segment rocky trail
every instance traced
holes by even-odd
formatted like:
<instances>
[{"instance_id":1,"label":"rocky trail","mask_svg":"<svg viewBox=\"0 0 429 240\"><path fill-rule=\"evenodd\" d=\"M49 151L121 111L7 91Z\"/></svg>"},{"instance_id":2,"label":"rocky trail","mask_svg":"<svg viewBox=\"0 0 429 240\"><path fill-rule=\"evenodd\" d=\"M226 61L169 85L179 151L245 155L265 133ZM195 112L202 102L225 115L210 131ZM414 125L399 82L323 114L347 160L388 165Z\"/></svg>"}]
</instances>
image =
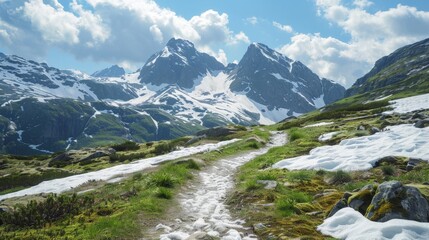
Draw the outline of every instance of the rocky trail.
<instances>
[{"instance_id":1,"label":"rocky trail","mask_svg":"<svg viewBox=\"0 0 429 240\"><path fill-rule=\"evenodd\" d=\"M244 228L244 221L239 219L235 219L230 213L225 203L227 193L234 187L234 174L239 167L258 156L267 153L269 149L286 144L286 134L279 132L271 132L273 134L269 143L266 147L230 158L219 160L199 173L197 177L189 184L177 198L177 205L172 207L170 216L163 222L148 231L143 239L179 240L184 239L210 239L210 237L214 237L226 240L251 239L257 239L250 229Z\"/></svg>"}]
</instances>

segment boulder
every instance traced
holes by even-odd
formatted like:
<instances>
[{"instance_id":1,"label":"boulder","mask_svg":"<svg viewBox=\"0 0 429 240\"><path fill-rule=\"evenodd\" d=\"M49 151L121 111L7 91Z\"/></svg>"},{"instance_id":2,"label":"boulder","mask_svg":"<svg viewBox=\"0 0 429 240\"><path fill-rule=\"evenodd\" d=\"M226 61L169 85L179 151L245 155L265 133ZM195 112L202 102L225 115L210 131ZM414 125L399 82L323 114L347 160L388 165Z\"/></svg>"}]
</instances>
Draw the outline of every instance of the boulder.
<instances>
[{"instance_id":1,"label":"boulder","mask_svg":"<svg viewBox=\"0 0 429 240\"><path fill-rule=\"evenodd\" d=\"M376 186L375 186L371 184L365 186L357 192L348 198L348 206L358 211L364 215L371 202L376 190Z\"/></svg>"},{"instance_id":2,"label":"boulder","mask_svg":"<svg viewBox=\"0 0 429 240\"><path fill-rule=\"evenodd\" d=\"M419 120L413 125L417 128L426 128L424 127L429 126L429 119L425 119L421 120Z\"/></svg>"},{"instance_id":3,"label":"boulder","mask_svg":"<svg viewBox=\"0 0 429 240\"><path fill-rule=\"evenodd\" d=\"M327 216L328 218L332 216L337 212L343 208L348 207L348 200L352 195L351 193L345 192L343 196L333 207Z\"/></svg>"},{"instance_id":4,"label":"boulder","mask_svg":"<svg viewBox=\"0 0 429 240\"><path fill-rule=\"evenodd\" d=\"M391 181L380 184L375 195L372 200L370 205L367 210L365 216L372 221L385 222L392 219L404 219L422 222L429 222L429 203L420 192L417 188L409 186L405 186L401 183L397 181Z\"/></svg>"}]
</instances>

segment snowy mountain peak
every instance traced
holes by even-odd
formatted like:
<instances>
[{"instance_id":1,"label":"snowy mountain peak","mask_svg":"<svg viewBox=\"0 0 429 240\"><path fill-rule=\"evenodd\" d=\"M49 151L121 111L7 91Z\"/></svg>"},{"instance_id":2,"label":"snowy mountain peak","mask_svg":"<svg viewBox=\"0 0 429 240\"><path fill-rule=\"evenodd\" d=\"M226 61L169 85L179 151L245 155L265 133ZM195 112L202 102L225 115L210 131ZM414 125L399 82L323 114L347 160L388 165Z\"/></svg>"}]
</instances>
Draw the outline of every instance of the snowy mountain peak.
<instances>
[{"instance_id":1,"label":"snowy mountain peak","mask_svg":"<svg viewBox=\"0 0 429 240\"><path fill-rule=\"evenodd\" d=\"M171 38L167 43L166 47L170 49L180 51L178 52L188 49L195 49L194 44L189 41L182 39Z\"/></svg>"},{"instance_id":2,"label":"snowy mountain peak","mask_svg":"<svg viewBox=\"0 0 429 240\"><path fill-rule=\"evenodd\" d=\"M117 65L114 65L110 67L93 73L91 76L96 77L120 77L124 75L125 75L125 70Z\"/></svg>"},{"instance_id":3,"label":"snowy mountain peak","mask_svg":"<svg viewBox=\"0 0 429 240\"><path fill-rule=\"evenodd\" d=\"M161 51L151 56L141 70L139 78L142 83L150 84L158 86L162 84L170 84L185 88L193 88L194 80L208 72L212 72L222 70L225 68L222 63L218 62L215 58L205 53L199 52L192 43L186 40L172 38Z\"/></svg>"},{"instance_id":4,"label":"snowy mountain peak","mask_svg":"<svg viewBox=\"0 0 429 240\"><path fill-rule=\"evenodd\" d=\"M238 66L232 77L233 81L230 87L232 91L244 93L251 99L259 104L268 107L265 111L267 118L271 114L285 117L299 114L307 112L323 106L335 99L341 98L344 93L345 89L337 84L333 84L328 81L323 81L307 67L303 64L292 60L278 52L261 43L254 43L249 46L247 51ZM332 97L331 91L337 91L338 93ZM324 89L329 90L327 93ZM277 118L276 120L282 120Z\"/></svg>"}]
</instances>

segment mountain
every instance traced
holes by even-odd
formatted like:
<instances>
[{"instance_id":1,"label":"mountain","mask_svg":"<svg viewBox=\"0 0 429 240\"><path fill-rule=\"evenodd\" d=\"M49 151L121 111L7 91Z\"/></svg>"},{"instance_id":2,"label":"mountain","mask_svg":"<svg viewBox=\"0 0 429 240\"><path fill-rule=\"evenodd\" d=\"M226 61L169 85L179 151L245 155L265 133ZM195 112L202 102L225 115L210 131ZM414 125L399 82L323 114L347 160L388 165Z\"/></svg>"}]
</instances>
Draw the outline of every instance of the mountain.
<instances>
[{"instance_id":1,"label":"mountain","mask_svg":"<svg viewBox=\"0 0 429 240\"><path fill-rule=\"evenodd\" d=\"M172 38L163 50L151 56L144 66L141 69L139 78L142 83L151 84L158 86L161 84L175 84L183 88L191 88L193 85L193 80L206 73L223 70L225 67L213 57L207 54L197 51L192 43L185 40Z\"/></svg>"},{"instance_id":2,"label":"mountain","mask_svg":"<svg viewBox=\"0 0 429 240\"><path fill-rule=\"evenodd\" d=\"M118 65L114 65L110 67L93 73L91 76L96 77L120 77L126 74L125 70L121 67L118 66Z\"/></svg>"},{"instance_id":3,"label":"mountain","mask_svg":"<svg viewBox=\"0 0 429 240\"><path fill-rule=\"evenodd\" d=\"M351 88L346 91L346 96L348 96L375 91L380 95L389 95L399 92L429 89L429 38L422 41L400 48L389 55L382 58L377 61L371 71L355 82Z\"/></svg>"},{"instance_id":4,"label":"mountain","mask_svg":"<svg viewBox=\"0 0 429 240\"><path fill-rule=\"evenodd\" d=\"M321 107L343 97L345 90L342 86L329 80L320 78L301 62L292 60L262 44L258 43L254 43L249 46L247 51L235 70L232 75L233 81L231 85L231 90L235 92L242 92L253 101L267 108L261 109L266 112L280 111L287 112L287 116L284 117L305 113Z\"/></svg>"},{"instance_id":5,"label":"mountain","mask_svg":"<svg viewBox=\"0 0 429 240\"><path fill-rule=\"evenodd\" d=\"M137 96L135 91L126 83L119 84L102 81L77 71L63 70L48 66L46 63L39 63L31 60L27 60L21 57L11 55L0 58L0 103L12 100L17 100L30 97L45 99L68 98L86 101L96 101L104 99L113 99L128 100Z\"/></svg>"},{"instance_id":6,"label":"mountain","mask_svg":"<svg viewBox=\"0 0 429 240\"><path fill-rule=\"evenodd\" d=\"M276 123L289 116L296 116L322 106L343 96L344 87L329 80L321 79L303 64L288 58L262 44L252 44L239 64L230 64L226 67L212 57L195 49L194 45L188 41L179 39L171 39L163 50L153 55L139 71L117 77L110 77L116 66L92 76L75 70L61 70L16 56L5 56L0 59L0 153L30 154L60 151L66 149L108 144L126 139L141 142L174 138L192 134L202 129L230 124L251 125Z\"/></svg>"}]
</instances>

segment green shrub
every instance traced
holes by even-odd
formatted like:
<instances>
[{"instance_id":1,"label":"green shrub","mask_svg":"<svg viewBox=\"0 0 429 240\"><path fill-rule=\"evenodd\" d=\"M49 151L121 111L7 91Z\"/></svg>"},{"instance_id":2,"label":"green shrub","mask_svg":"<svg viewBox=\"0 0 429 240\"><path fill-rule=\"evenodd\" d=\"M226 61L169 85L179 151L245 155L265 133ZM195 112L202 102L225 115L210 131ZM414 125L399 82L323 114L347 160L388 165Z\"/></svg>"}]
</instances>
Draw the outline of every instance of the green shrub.
<instances>
[{"instance_id":1,"label":"green shrub","mask_svg":"<svg viewBox=\"0 0 429 240\"><path fill-rule=\"evenodd\" d=\"M384 175L386 175L391 176L395 174L395 168L393 166L387 165L385 165L381 167L381 169Z\"/></svg>"},{"instance_id":2,"label":"green shrub","mask_svg":"<svg viewBox=\"0 0 429 240\"><path fill-rule=\"evenodd\" d=\"M175 148L175 146L173 144L169 143L161 143L157 145L156 145L154 150L153 151L154 154L156 155L160 155L168 153L174 150Z\"/></svg>"},{"instance_id":3,"label":"green shrub","mask_svg":"<svg viewBox=\"0 0 429 240\"><path fill-rule=\"evenodd\" d=\"M191 159L190 158L187 162L186 168L187 167L189 169L200 170L200 166L199 165L195 160Z\"/></svg>"},{"instance_id":4,"label":"green shrub","mask_svg":"<svg viewBox=\"0 0 429 240\"><path fill-rule=\"evenodd\" d=\"M150 183L148 184L153 185L159 187L170 188L174 188L175 185L177 181L176 180L173 176L167 173L161 172L159 172L154 174L151 176Z\"/></svg>"},{"instance_id":5,"label":"green shrub","mask_svg":"<svg viewBox=\"0 0 429 240\"><path fill-rule=\"evenodd\" d=\"M139 143L138 145L137 143L130 141L126 141L126 142L119 144L114 145L111 147L117 151L131 151L140 149Z\"/></svg>"},{"instance_id":6,"label":"green shrub","mask_svg":"<svg viewBox=\"0 0 429 240\"><path fill-rule=\"evenodd\" d=\"M155 196L158 198L167 199L171 199L173 196L173 194L171 190L167 188L163 188L161 187L156 190Z\"/></svg>"},{"instance_id":7,"label":"green shrub","mask_svg":"<svg viewBox=\"0 0 429 240\"><path fill-rule=\"evenodd\" d=\"M304 137L305 135L302 131L301 129L297 128L292 128L289 132L289 137L291 142Z\"/></svg>"},{"instance_id":8,"label":"green shrub","mask_svg":"<svg viewBox=\"0 0 429 240\"><path fill-rule=\"evenodd\" d=\"M333 173L331 181L334 184L341 184L349 182L353 179L352 178L350 174L341 170Z\"/></svg>"},{"instance_id":9,"label":"green shrub","mask_svg":"<svg viewBox=\"0 0 429 240\"><path fill-rule=\"evenodd\" d=\"M30 227L35 227L37 228L42 227L46 224L71 216L79 215L83 211L92 207L95 198L87 196L81 197L75 194L71 195L60 195L50 194L45 201L39 202L33 200L25 205L19 205L15 206L14 210L10 212L5 212L0 215L0 221L4 224L19 228Z\"/></svg>"},{"instance_id":10,"label":"green shrub","mask_svg":"<svg viewBox=\"0 0 429 240\"><path fill-rule=\"evenodd\" d=\"M292 200L294 199L286 198L281 198L283 199L279 199L275 204L278 211L279 210L283 216L289 216L296 212L297 210L295 207L296 201Z\"/></svg>"},{"instance_id":11,"label":"green shrub","mask_svg":"<svg viewBox=\"0 0 429 240\"><path fill-rule=\"evenodd\" d=\"M244 188L245 186L246 191L251 191L255 190L260 189L262 188L262 184L257 183L257 181L253 179L254 180L249 180L244 183Z\"/></svg>"}]
</instances>

